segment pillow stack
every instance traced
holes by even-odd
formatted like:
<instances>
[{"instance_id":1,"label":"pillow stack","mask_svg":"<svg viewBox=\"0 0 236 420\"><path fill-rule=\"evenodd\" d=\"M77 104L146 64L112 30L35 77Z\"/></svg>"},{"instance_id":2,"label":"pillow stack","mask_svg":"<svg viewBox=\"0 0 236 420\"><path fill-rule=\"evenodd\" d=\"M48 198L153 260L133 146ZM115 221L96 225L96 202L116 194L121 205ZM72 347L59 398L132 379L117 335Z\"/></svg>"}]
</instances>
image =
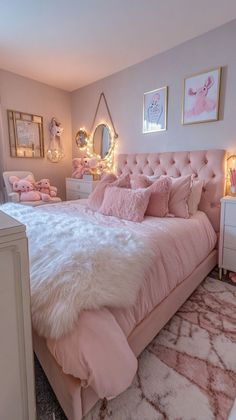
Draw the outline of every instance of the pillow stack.
<instances>
[{"instance_id":1,"label":"pillow stack","mask_svg":"<svg viewBox=\"0 0 236 420\"><path fill-rule=\"evenodd\" d=\"M113 174L109 174L103 177L89 197L88 204L89 208L93 210L109 216L114 216L123 219L138 222L143 220L145 215L156 217L165 217L169 216L174 217L187 218L196 213L201 197L203 183L197 179L193 179L191 175L176 178L172 178L167 176L162 176L159 178L142 175L135 175L131 181L129 173L118 178Z\"/></svg>"}]
</instances>

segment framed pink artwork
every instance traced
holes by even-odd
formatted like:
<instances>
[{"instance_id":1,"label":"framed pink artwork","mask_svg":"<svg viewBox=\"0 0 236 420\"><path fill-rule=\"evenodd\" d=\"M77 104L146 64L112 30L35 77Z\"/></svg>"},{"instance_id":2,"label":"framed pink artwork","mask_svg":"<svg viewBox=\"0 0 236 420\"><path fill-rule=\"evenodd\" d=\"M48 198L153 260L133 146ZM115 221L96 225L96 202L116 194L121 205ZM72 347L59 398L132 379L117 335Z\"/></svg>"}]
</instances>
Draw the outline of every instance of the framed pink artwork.
<instances>
[{"instance_id":1,"label":"framed pink artwork","mask_svg":"<svg viewBox=\"0 0 236 420\"><path fill-rule=\"evenodd\" d=\"M220 89L221 67L215 69L194 75L185 79L184 82L184 90L182 112L182 124L190 124L214 121L219 120L219 109Z\"/></svg>"}]
</instances>

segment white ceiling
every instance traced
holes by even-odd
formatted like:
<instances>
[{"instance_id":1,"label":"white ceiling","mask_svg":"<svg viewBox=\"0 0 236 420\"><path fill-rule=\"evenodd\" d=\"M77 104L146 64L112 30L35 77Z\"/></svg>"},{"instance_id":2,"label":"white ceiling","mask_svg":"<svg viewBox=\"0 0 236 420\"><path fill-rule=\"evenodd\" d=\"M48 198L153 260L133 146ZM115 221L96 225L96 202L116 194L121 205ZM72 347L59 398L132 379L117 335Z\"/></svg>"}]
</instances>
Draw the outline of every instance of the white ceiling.
<instances>
[{"instance_id":1,"label":"white ceiling","mask_svg":"<svg viewBox=\"0 0 236 420\"><path fill-rule=\"evenodd\" d=\"M0 0L0 68L70 91L78 88L100 79L195 37L236 18L236 0L89 0Z\"/></svg>"}]
</instances>

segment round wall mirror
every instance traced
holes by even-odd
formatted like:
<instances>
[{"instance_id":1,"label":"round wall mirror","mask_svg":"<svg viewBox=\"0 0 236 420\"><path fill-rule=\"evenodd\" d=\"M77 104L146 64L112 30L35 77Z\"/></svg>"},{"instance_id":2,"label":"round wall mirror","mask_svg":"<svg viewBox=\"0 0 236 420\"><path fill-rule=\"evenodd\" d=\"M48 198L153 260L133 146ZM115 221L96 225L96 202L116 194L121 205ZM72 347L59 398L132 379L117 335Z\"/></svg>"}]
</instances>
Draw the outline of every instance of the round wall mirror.
<instances>
[{"instance_id":1,"label":"round wall mirror","mask_svg":"<svg viewBox=\"0 0 236 420\"><path fill-rule=\"evenodd\" d=\"M93 153L97 155L101 156L101 159L104 159L108 153L110 149L111 143L111 134L109 129L107 125L105 124L99 124L96 128L93 135Z\"/></svg>"},{"instance_id":2,"label":"round wall mirror","mask_svg":"<svg viewBox=\"0 0 236 420\"><path fill-rule=\"evenodd\" d=\"M77 145L79 148L83 148L87 146L88 135L86 131L82 129L80 129L76 134L75 140Z\"/></svg>"}]
</instances>

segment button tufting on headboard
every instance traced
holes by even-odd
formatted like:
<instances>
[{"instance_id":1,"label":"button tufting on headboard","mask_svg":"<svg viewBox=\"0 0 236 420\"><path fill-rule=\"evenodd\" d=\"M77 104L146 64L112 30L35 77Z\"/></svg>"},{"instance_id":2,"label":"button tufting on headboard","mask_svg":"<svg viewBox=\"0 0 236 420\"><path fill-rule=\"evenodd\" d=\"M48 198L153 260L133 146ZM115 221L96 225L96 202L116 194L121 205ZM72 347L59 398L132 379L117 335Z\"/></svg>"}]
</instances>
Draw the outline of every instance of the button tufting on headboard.
<instances>
[{"instance_id":1,"label":"button tufting on headboard","mask_svg":"<svg viewBox=\"0 0 236 420\"><path fill-rule=\"evenodd\" d=\"M219 229L220 208L219 205L220 199L224 194L224 188L225 178L224 174L225 166L225 150L203 150L201 151L173 152L142 154L122 154L117 157L117 174L128 173L135 174L142 173L148 175L157 175L166 174L175 177L191 174L195 174L200 179L204 181L204 187L199 209L206 213L214 228L218 233Z\"/></svg>"}]
</instances>

